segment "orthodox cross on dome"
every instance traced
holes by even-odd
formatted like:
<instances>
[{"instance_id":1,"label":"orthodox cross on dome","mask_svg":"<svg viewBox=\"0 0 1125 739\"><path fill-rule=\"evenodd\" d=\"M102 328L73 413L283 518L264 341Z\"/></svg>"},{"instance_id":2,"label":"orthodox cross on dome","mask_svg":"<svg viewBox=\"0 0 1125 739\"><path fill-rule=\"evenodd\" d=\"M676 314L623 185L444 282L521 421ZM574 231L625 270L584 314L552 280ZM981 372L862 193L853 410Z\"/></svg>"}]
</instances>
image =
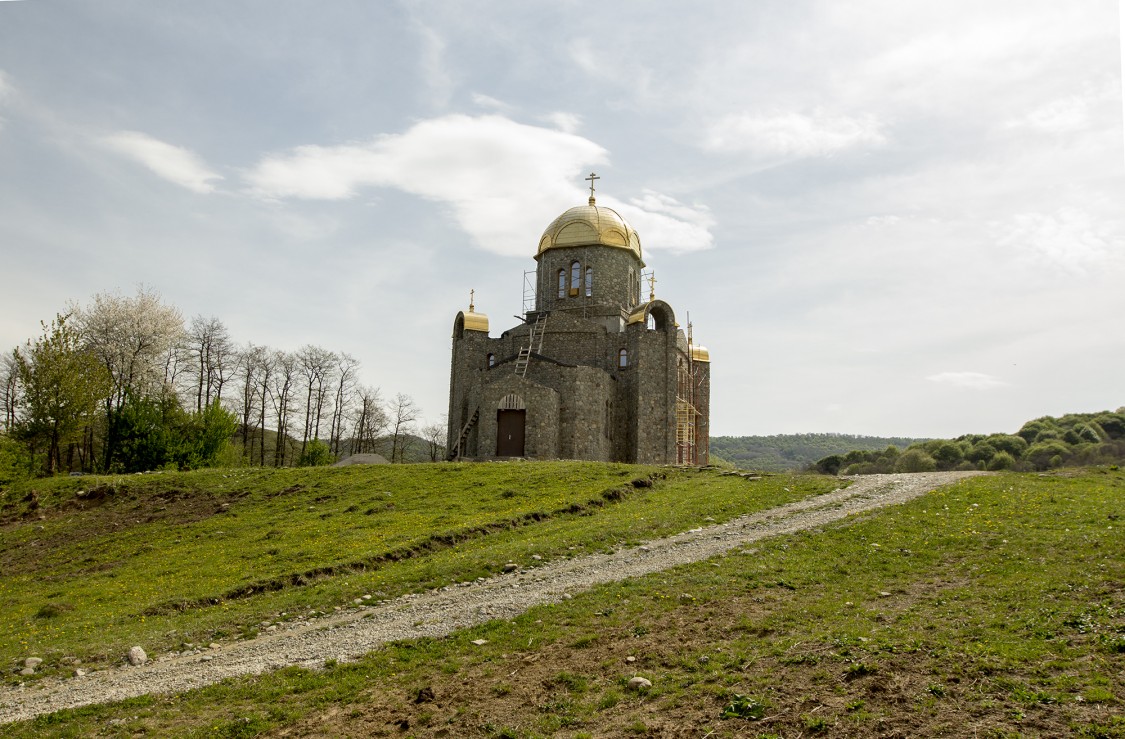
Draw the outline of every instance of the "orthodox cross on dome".
<instances>
[{"instance_id":1,"label":"orthodox cross on dome","mask_svg":"<svg viewBox=\"0 0 1125 739\"><path fill-rule=\"evenodd\" d=\"M471 289L470 294L470 302L469 311L470 313L475 312L474 300L475 298L475 289Z\"/></svg>"},{"instance_id":2,"label":"orthodox cross on dome","mask_svg":"<svg viewBox=\"0 0 1125 739\"><path fill-rule=\"evenodd\" d=\"M650 288L650 296L649 301L651 302L655 300L655 285L657 281L655 276L655 272L652 272L649 278Z\"/></svg>"},{"instance_id":3,"label":"orthodox cross on dome","mask_svg":"<svg viewBox=\"0 0 1125 739\"><path fill-rule=\"evenodd\" d=\"M601 178L592 172L592 173L584 179L590 182L590 190L589 205L595 205L595 199L594 195L595 191L595 181Z\"/></svg>"}]
</instances>

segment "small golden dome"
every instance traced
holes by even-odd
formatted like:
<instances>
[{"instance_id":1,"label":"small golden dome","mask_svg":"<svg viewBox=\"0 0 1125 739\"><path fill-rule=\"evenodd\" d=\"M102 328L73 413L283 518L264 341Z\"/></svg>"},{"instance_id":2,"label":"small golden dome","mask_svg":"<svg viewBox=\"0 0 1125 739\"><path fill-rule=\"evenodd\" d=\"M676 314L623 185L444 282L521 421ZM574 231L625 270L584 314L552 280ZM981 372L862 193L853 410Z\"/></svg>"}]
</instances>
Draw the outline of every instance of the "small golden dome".
<instances>
[{"instance_id":1,"label":"small golden dome","mask_svg":"<svg viewBox=\"0 0 1125 739\"><path fill-rule=\"evenodd\" d=\"M706 347L700 346L693 346L691 352L693 361L704 362L708 363L711 361L709 352Z\"/></svg>"},{"instance_id":2,"label":"small golden dome","mask_svg":"<svg viewBox=\"0 0 1125 739\"><path fill-rule=\"evenodd\" d=\"M627 320L627 325L645 322L648 314L649 303L644 303L637 307L629 316Z\"/></svg>"},{"instance_id":3,"label":"small golden dome","mask_svg":"<svg viewBox=\"0 0 1125 739\"><path fill-rule=\"evenodd\" d=\"M489 331L489 320L486 314L470 311L463 314L464 320L464 329L468 331L479 331L487 334Z\"/></svg>"},{"instance_id":4,"label":"small golden dome","mask_svg":"<svg viewBox=\"0 0 1125 739\"><path fill-rule=\"evenodd\" d=\"M636 231L613 209L595 205L592 196L589 205L573 207L558 217L547 228L540 239L537 256L552 248L577 246L600 245L631 250L638 259L642 259L640 239Z\"/></svg>"}]
</instances>

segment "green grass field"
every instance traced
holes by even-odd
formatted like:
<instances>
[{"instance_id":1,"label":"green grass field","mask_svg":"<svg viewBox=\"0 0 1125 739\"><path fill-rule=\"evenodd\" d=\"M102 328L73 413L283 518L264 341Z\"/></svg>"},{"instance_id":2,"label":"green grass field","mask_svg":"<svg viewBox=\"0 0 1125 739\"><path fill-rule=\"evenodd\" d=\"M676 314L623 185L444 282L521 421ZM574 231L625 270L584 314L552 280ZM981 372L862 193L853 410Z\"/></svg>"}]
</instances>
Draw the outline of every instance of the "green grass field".
<instances>
[{"instance_id":1,"label":"green grass field","mask_svg":"<svg viewBox=\"0 0 1125 739\"><path fill-rule=\"evenodd\" d=\"M536 608L513 621L496 621L441 639L392 644L357 662L316 671L291 668L187 693L69 711L3 728L12 736L261 735L512 737L677 736L1050 736L1125 737L1125 473L1095 468L1047 475L1011 474L975 478L899 506L816 531L771 539L726 557L592 590L562 604ZM524 565L628 544L835 488L837 480L817 477L769 477L756 481L691 471L560 463L192 473L95 481L116 488L99 507L73 508L75 492L95 485L89 478L56 480L6 492L0 543L0 657L9 668L31 654L46 659L43 675L66 671L75 656L96 667L117 660L132 642L159 654L183 641L229 640L252 634L254 624L283 612L332 609L363 593L399 594L493 573L510 559ZM637 694L625 686L634 674L652 680L652 690ZM652 488L633 488L631 480L666 473Z\"/></svg>"}]
</instances>

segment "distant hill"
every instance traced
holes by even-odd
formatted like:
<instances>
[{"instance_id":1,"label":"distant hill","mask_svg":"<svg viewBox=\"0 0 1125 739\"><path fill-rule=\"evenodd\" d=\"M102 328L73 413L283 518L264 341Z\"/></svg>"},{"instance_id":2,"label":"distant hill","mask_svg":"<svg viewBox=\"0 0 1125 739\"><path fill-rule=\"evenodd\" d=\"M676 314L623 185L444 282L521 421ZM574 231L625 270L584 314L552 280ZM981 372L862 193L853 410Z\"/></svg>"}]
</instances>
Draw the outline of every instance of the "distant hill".
<instances>
[{"instance_id":1,"label":"distant hill","mask_svg":"<svg viewBox=\"0 0 1125 739\"><path fill-rule=\"evenodd\" d=\"M881 451L892 445L902 450L914 443L927 440L903 437L879 437L833 433L812 433L764 436L729 436L711 437L710 450L712 456L732 463L742 468L770 471L784 471L804 468L828 455L845 453L852 450Z\"/></svg>"}]
</instances>

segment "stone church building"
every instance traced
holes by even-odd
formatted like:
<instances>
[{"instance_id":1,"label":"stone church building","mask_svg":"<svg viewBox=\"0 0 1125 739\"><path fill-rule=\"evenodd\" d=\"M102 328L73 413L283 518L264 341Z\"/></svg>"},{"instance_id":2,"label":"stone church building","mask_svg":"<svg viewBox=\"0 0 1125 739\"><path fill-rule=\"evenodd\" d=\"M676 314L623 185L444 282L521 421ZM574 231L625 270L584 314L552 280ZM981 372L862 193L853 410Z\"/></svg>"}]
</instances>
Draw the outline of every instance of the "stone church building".
<instances>
[{"instance_id":1,"label":"stone church building","mask_svg":"<svg viewBox=\"0 0 1125 739\"><path fill-rule=\"evenodd\" d=\"M453 332L448 431L449 459L575 459L612 462L703 465L708 463L710 358L706 348L692 344L690 324L685 335L670 304L655 298L654 279L646 275L639 235L614 209L596 205L592 183L588 204L569 209L548 225L537 246L533 305L525 305L524 322L491 339L488 318L470 301L469 311L456 314Z\"/></svg>"}]
</instances>

